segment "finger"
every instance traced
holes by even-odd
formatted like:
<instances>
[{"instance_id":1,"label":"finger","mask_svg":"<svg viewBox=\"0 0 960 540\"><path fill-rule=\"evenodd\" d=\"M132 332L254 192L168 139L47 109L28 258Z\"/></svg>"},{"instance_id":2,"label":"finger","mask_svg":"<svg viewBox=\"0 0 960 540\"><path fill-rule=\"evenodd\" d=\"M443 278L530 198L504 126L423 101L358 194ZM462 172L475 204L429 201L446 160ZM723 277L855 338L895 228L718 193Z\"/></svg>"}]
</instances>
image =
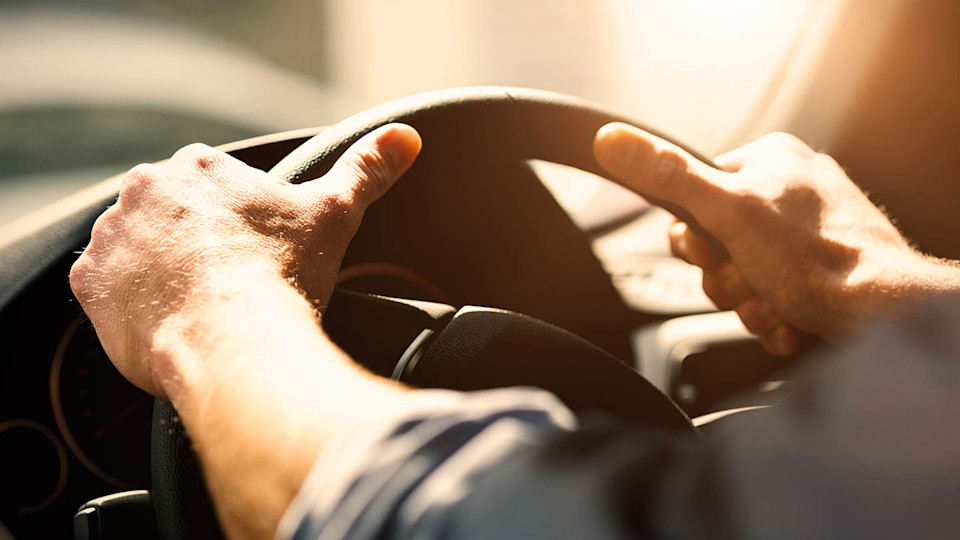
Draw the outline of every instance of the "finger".
<instances>
[{"instance_id":1,"label":"finger","mask_svg":"<svg viewBox=\"0 0 960 540\"><path fill-rule=\"evenodd\" d=\"M783 170L785 161L796 160L806 160L815 153L811 148L798 138L787 133L775 132L763 136L742 146L715 158L715 163L721 168L730 172L737 172L749 166L762 164L774 170Z\"/></svg>"},{"instance_id":2,"label":"finger","mask_svg":"<svg viewBox=\"0 0 960 540\"><path fill-rule=\"evenodd\" d=\"M69 275L69 281L73 294L85 309L87 308L88 295L90 288L90 277L96 269L96 264L92 257L86 253L82 253L71 267Z\"/></svg>"},{"instance_id":3,"label":"finger","mask_svg":"<svg viewBox=\"0 0 960 540\"><path fill-rule=\"evenodd\" d=\"M225 152L202 143L193 143L179 149L168 161L154 164L146 171L153 174L159 179L185 181L191 184L191 188L199 180L209 181L235 189L249 188L256 189L288 184L286 182L251 166Z\"/></svg>"},{"instance_id":4,"label":"finger","mask_svg":"<svg viewBox=\"0 0 960 540\"><path fill-rule=\"evenodd\" d=\"M338 160L329 173L319 180L302 185L306 188L318 189L324 193L348 198L364 209L385 194L413 163L419 153L422 143L419 135L414 128L404 124L389 124L372 131L351 146Z\"/></svg>"},{"instance_id":5,"label":"finger","mask_svg":"<svg viewBox=\"0 0 960 540\"><path fill-rule=\"evenodd\" d=\"M755 295L742 302L736 307L736 311L744 326L752 333L758 335L768 334L784 323L781 317L767 301Z\"/></svg>"},{"instance_id":6,"label":"finger","mask_svg":"<svg viewBox=\"0 0 960 540\"><path fill-rule=\"evenodd\" d=\"M795 330L785 322L766 334L758 336L758 341L765 350L771 354L778 356L790 356L797 353L798 347L798 338Z\"/></svg>"},{"instance_id":7,"label":"finger","mask_svg":"<svg viewBox=\"0 0 960 540\"><path fill-rule=\"evenodd\" d=\"M721 170L732 173L737 172L743 167L745 157L740 148L739 148L715 157L714 162Z\"/></svg>"},{"instance_id":8,"label":"finger","mask_svg":"<svg viewBox=\"0 0 960 540\"><path fill-rule=\"evenodd\" d=\"M160 177L160 173L161 165L146 163L142 163L130 169L122 179L118 197L117 205L123 207L125 211L133 210L139 207L146 193L150 191Z\"/></svg>"},{"instance_id":9,"label":"finger","mask_svg":"<svg viewBox=\"0 0 960 540\"><path fill-rule=\"evenodd\" d=\"M717 267L721 262L713 246L699 234L682 221L676 221L669 229L670 246L673 254L687 262L706 270L711 270Z\"/></svg>"},{"instance_id":10,"label":"finger","mask_svg":"<svg viewBox=\"0 0 960 540\"><path fill-rule=\"evenodd\" d=\"M109 246L117 226L120 213L119 207L116 203L106 208L102 214L95 220L91 230L90 241L84 249L84 253L88 255L96 253L106 246Z\"/></svg>"},{"instance_id":11,"label":"finger","mask_svg":"<svg viewBox=\"0 0 960 540\"><path fill-rule=\"evenodd\" d=\"M598 130L594 140L594 154L599 164L626 187L642 195L677 205L689 211L699 218L702 211L717 207L717 198L723 194L722 185L727 174L704 163L677 146L651 134L623 123L610 123Z\"/></svg>"},{"instance_id":12,"label":"finger","mask_svg":"<svg viewBox=\"0 0 960 540\"><path fill-rule=\"evenodd\" d=\"M704 271L703 276L703 289L706 295L716 304L719 309L732 309L755 294L743 279L740 273L732 263L728 261L717 266L714 270Z\"/></svg>"},{"instance_id":13,"label":"finger","mask_svg":"<svg viewBox=\"0 0 960 540\"><path fill-rule=\"evenodd\" d=\"M240 161L220 150L211 147L202 143L192 143L181 148L175 152L168 162L171 166L187 168L203 171L212 171L227 163Z\"/></svg>"}]
</instances>

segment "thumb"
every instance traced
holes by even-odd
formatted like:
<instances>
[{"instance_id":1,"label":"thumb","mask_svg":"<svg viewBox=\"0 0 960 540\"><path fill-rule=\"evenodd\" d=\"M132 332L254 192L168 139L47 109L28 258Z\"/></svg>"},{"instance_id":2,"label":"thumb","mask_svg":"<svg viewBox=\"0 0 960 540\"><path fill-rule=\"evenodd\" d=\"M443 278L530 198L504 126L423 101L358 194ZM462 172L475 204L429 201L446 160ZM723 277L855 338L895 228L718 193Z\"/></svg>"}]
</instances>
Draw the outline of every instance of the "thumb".
<instances>
[{"instance_id":1,"label":"thumb","mask_svg":"<svg viewBox=\"0 0 960 540\"><path fill-rule=\"evenodd\" d=\"M624 186L644 196L681 207L696 216L705 208L716 205L716 197L723 192L722 185L727 174L697 159L679 147L661 138L626 124L615 122L606 125L599 129L594 140L594 154L597 162Z\"/></svg>"},{"instance_id":2,"label":"thumb","mask_svg":"<svg viewBox=\"0 0 960 540\"><path fill-rule=\"evenodd\" d=\"M331 169L320 181L305 184L314 185L326 193L349 199L363 210L385 194L413 163L420 151L422 142L418 132L407 124L392 123L378 128L364 136L348 148Z\"/></svg>"}]
</instances>

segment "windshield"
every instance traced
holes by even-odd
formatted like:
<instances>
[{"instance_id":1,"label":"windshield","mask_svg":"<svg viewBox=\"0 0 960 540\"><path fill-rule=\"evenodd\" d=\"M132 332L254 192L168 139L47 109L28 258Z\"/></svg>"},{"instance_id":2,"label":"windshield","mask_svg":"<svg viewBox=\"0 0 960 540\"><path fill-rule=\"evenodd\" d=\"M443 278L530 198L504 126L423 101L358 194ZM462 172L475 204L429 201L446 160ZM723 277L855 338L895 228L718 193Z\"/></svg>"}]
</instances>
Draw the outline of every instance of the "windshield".
<instances>
[{"instance_id":1,"label":"windshield","mask_svg":"<svg viewBox=\"0 0 960 540\"><path fill-rule=\"evenodd\" d=\"M823 2L790 0L554 0L550 2L507 0L273 0L156 0L20 1L0 0L0 213L0 225L72 191L143 162L161 160L186 143L200 141L213 145L271 132L329 124L377 103L418 92L453 86L501 84L564 92L615 107L711 153L730 146L768 97L772 86Z\"/></svg>"}]
</instances>

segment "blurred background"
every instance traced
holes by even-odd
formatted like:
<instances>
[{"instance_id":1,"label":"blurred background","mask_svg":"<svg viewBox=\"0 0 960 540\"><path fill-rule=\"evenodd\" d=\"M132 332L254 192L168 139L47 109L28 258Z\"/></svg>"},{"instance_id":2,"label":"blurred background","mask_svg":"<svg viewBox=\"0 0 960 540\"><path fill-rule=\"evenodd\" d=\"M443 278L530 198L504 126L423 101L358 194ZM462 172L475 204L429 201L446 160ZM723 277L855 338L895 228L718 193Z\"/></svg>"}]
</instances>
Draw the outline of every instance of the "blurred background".
<instances>
[{"instance_id":1,"label":"blurred background","mask_svg":"<svg viewBox=\"0 0 960 540\"><path fill-rule=\"evenodd\" d=\"M532 87L572 94L613 106L713 156L771 130L786 130L833 154L899 220L904 229L924 247L943 256L960 256L960 236L943 233L956 228L960 196L955 180L960 170L960 92L960 2L947 0L0 0L0 224L141 161L161 160L186 143L200 140L212 145L272 132L334 123L352 113L396 97L451 86L499 84ZM558 188L583 205L613 204L595 188L558 183Z\"/></svg>"}]
</instances>

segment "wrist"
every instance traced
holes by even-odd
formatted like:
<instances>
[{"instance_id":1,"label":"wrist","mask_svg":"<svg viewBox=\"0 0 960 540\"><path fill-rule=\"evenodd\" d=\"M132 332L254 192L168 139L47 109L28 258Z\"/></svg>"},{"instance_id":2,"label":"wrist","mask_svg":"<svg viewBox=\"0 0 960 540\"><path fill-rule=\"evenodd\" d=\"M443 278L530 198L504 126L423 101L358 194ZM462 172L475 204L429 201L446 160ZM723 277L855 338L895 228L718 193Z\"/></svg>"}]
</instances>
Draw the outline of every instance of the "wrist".
<instances>
[{"instance_id":1,"label":"wrist","mask_svg":"<svg viewBox=\"0 0 960 540\"><path fill-rule=\"evenodd\" d=\"M326 438L338 428L325 418L342 421L350 415L349 396L366 394L361 387L367 380L321 331L310 303L284 276L268 268L249 266L214 269L195 290L191 306L166 319L153 338L154 365L161 387L178 412L197 451L222 522L231 537L269 537L311 467ZM340 396L335 408L317 402L325 396Z\"/></svg>"},{"instance_id":2,"label":"wrist","mask_svg":"<svg viewBox=\"0 0 960 540\"><path fill-rule=\"evenodd\" d=\"M333 436L362 428L385 414L392 414L403 402L396 386L363 372L323 334L310 302L286 279L277 273L246 269L217 274L217 278L200 297L197 306L167 320L154 339L155 362L165 392L178 411L197 451L221 520L231 537L269 537L325 444Z\"/></svg>"},{"instance_id":3,"label":"wrist","mask_svg":"<svg viewBox=\"0 0 960 540\"><path fill-rule=\"evenodd\" d=\"M180 399L195 395L199 389L211 387L213 379L231 369L260 347L267 347L282 324L304 331L304 335L318 333L313 309L297 289L275 268L268 264L254 262L247 264L226 264L211 266L196 272L193 284L178 303L178 307L165 315L154 327L148 341L151 350L153 377L157 387L180 408ZM282 312L283 322L276 319Z\"/></svg>"},{"instance_id":4,"label":"wrist","mask_svg":"<svg viewBox=\"0 0 960 540\"><path fill-rule=\"evenodd\" d=\"M912 250L906 253L891 253L881 260L872 262L867 270L864 263L847 279L852 285L845 312L849 314L853 327L872 318L881 317L898 317L919 303L937 296L960 292L960 268L950 262L926 256Z\"/></svg>"}]
</instances>

